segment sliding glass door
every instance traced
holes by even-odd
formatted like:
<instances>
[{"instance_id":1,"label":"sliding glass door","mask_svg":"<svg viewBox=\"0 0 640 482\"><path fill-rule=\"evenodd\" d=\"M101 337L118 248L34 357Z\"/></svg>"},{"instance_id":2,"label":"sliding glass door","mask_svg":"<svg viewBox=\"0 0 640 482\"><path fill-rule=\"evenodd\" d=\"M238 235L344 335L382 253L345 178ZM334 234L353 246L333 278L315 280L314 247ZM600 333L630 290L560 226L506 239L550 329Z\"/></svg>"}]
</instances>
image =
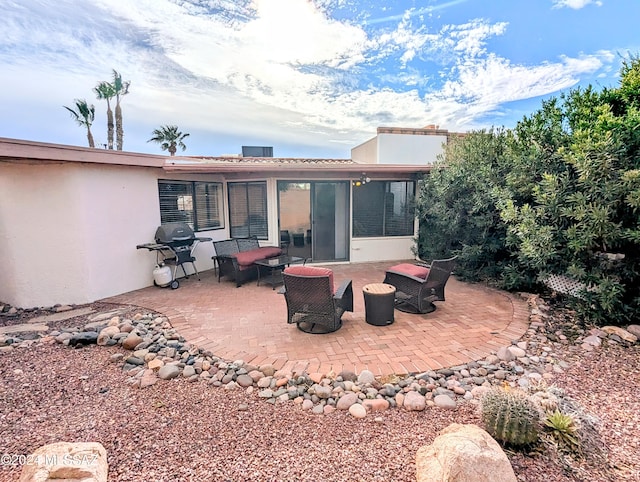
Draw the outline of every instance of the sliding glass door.
<instances>
[{"instance_id":1,"label":"sliding glass door","mask_svg":"<svg viewBox=\"0 0 640 482\"><path fill-rule=\"evenodd\" d=\"M288 245L289 255L311 258L313 262L348 260L349 222L349 182L310 182L278 181L279 215L281 241Z\"/></svg>"}]
</instances>

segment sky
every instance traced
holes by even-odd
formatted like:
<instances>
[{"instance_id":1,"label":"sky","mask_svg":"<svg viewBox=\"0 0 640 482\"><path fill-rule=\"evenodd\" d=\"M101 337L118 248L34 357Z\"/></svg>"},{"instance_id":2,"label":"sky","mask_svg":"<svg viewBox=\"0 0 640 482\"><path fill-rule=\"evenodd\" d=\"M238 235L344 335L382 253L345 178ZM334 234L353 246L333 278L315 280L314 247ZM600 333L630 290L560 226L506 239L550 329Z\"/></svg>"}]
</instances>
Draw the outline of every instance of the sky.
<instances>
[{"instance_id":1,"label":"sky","mask_svg":"<svg viewBox=\"0 0 640 482\"><path fill-rule=\"evenodd\" d=\"M188 134L184 156L215 156L240 153L242 146L272 146L275 157L349 158L351 149L375 136L377 127L423 127L433 124L455 133L501 126L509 128L541 107L541 101L578 87L617 87L621 60L640 53L637 21L640 17L640 1L634 0L233 0L0 0L0 137L83 146L87 146L86 131L76 124L63 106L74 106L74 99L85 99L95 106L96 116L92 129L98 148L107 144L106 103L96 98L93 89L99 81L111 80L114 68L131 87L122 100L125 151L162 154L159 144L147 142L161 125L177 125L180 131Z\"/></svg>"}]
</instances>

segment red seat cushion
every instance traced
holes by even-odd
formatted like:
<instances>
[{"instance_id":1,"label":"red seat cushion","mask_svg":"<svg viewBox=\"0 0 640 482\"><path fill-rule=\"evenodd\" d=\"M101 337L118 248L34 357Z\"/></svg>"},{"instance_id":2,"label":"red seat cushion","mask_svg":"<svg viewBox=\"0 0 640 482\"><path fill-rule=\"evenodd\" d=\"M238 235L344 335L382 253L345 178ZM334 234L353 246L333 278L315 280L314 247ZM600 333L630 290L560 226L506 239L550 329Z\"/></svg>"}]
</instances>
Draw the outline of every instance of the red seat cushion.
<instances>
[{"instance_id":1,"label":"red seat cushion","mask_svg":"<svg viewBox=\"0 0 640 482\"><path fill-rule=\"evenodd\" d=\"M255 261L262 259L274 257L278 256L282 254L281 248L277 247L260 247L260 248L242 252L237 253L234 255L241 269L251 266Z\"/></svg>"},{"instance_id":2,"label":"red seat cushion","mask_svg":"<svg viewBox=\"0 0 640 482\"><path fill-rule=\"evenodd\" d=\"M320 267L307 266L299 265L296 265L288 267L284 270L284 273L301 276L328 276L331 293L334 293L333 273L331 269Z\"/></svg>"},{"instance_id":3,"label":"red seat cushion","mask_svg":"<svg viewBox=\"0 0 640 482\"><path fill-rule=\"evenodd\" d=\"M402 263L387 269L390 271L394 271L413 276L422 279L426 279L429 273L429 268L423 267L408 263Z\"/></svg>"}]
</instances>

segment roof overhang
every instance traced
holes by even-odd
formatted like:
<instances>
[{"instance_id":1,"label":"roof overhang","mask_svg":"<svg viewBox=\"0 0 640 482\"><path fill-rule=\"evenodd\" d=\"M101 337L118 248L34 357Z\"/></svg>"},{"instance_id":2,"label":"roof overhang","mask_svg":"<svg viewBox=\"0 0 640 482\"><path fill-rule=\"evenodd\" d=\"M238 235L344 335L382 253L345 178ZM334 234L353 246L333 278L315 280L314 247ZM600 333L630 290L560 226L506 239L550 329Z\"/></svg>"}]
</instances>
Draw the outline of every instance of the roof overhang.
<instances>
[{"instance_id":1,"label":"roof overhang","mask_svg":"<svg viewBox=\"0 0 640 482\"><path fill-rule=\"evenodd\" d=\"M170 157L157 155L55 144L4 138L0 138L0 162L13 162L25 164L56 163L81 163L102 164L137 167L150 167L162 169L166 172L188 174L219 174L228 179L256 177L268 177L328 179L359 177L364 174L371 178L413 178L428 173L433 167L429 165L411 165L371 164L357 163L350 159L271 158L231 157L196 157L180 156Z\"/></svg>"},{"instance_id":2,"label":"roof overhang","mask_svg":"<svg viewBox=\"0 0 640 482\"><path fill-rule=\"evenodd\" d=\"M11 162L31 162L35 161L50 162L74 162L119 165L151 167L161 168L165 165L166 156L162 156L121 151L55 144L5 138L0 138L0 161Z\"/></svg>"},{"instance_id":3,"label":"roof overhang","mask_svg":"<svg viewBox=\"0 0 640 482\"><path fill-rule=\"evenodd\" d=\"M220 174L227 176L257 174L268 177L288 176L309 177L358 177L365 173L370 177L389 177L400 176L405 177L426 174L433 168L429 165L412 165L368 164L356 163L348 159L338 160L288 159L271 158L267 163L263 159L254 162L250 157L226 163L222 162L191 162L179 159L167 159L163 169L168 172L185 173Z\"/></svg>"}]
</instances>

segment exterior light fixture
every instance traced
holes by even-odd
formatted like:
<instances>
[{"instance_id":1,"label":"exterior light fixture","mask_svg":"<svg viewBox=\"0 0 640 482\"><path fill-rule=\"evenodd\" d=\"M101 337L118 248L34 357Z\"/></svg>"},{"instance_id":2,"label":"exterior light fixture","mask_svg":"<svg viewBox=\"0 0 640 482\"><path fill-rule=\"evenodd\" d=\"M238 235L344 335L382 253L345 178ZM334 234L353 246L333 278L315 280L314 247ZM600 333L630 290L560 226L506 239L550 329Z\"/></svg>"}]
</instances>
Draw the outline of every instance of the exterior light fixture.
<instances>
[{"instance_id":1,"label":"exterior light fixture","mask_svg":"<svg viewBox=\"0 0 640 482\"><path fill-rule=\"evenodd\" d=\"M371 180L369 177L367 177L366 173L362 173L359 179L353 182L352 184L357 187L368 183L372 181Z\"/></svg>"}]
</instances>

